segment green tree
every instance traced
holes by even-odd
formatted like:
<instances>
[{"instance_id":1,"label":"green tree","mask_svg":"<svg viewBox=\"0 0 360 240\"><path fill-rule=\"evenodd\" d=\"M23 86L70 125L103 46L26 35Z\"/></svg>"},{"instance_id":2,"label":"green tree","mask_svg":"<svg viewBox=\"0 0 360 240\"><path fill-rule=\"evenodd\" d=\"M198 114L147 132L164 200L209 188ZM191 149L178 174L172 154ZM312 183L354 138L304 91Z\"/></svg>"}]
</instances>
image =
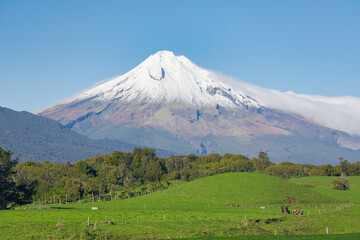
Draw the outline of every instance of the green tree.
<instances>
[{"instance_id":1,"label":"green tree","mask_svg":"<svg viewBox=\"0 0 360 240\"><path fill-rule=\"evenodd\" d=\"M271 163L267 154L268 153L263 152L259 152L258 158L257 159L255 158L253 159L253 163L254 167L257 172L263 172L265 171L267 167L269 167Z\"/></svg>"},{"instance_id":2,"label":"green tree","mask_svg":"<svg viewBox=\"0 0 360 240\"><path fill-rule=\"evenodd\" d=\"M96 172L95 170L91 168L91 166L84 161L80 161L74 164L74 166L81 172L89 176L97 177L96 176Z\"/></svg>"},{"instance_id":3,"label":"green tree","mask_svg":"<svg viewBox=\"0 0 360 240\"><path fill-rule=\"evenodd\" d=\"M17 164L19 159L11 160L12 151L7 151L0 148L0 193L1 191L0 198L0 209L2 210L10 208L14 205L15 201L16 184L15 183L12 178L12 177L14 173L13 169Z\"/></svg>"},{"instance_id":4,"label":"green tree","mask_svg":"<svg viewBox=\"0 0 360 240\"><path fill-rule=\"evenodd\" d=\"M141 174L140 171L141 162L140 158L138 154L136 154L133 159L133 161L131 165L131 169L134 174L135 178L139 178Z\"/></svg>"},{"instance_id":5,"label":"green tree","mask_svg":"<svg viewBox=\"0 0 360 240\"><path fill-rule=\"evenodd\" d=\"M309 176L327 176L327 174L323 169L319 169L313 168L315 169L311 169L309 172Z\"/></svg>"},{"instance_id":6,"label":"green tree","mask_svg":"<svg viewBox=\"0 0 360 240\"><path fill-rule=\"evenodd\" d=\"M167 157L165 164L167 172L170 173L174 171L179 171L183 168L184 164L182 160L182 157L178 156L171 155L168 159Z\"/></svg>"},{"instance_id":7,"label":"green tree","mask_svg":"<svg viewBox=\"0 0 360 240\"><path fill-rule=\"evenodd\" d=\"M104 158L104 162L103 162L104 164L116 166L119 165L120 160L117 156L113 155L108 155Z\"/></svg>"},{"instance_id":8,"label":"green tree","mask_svg":"<svg viewBox=\"0 0 360 240\"><path fill-rule=\"evenodd\" d=\"M346 160L345 160L341 157L339 158L340 164L339 163L340 167L341 173L345 173L345 175L349 175L349 169L351 168L351 164Z\"/></svg>"},{"instance_id":9,"label":"green tree","mask_svg":"<svg viewBox=\"0 0 360 240\"><path fill-rule=\"evenodd\" d=\"M149 165L148 163L146 172L145 176L145 179L150 182L159 181L163 173L162 172L161 166L158 161L152 160L150 160Z\"/></svg>"},{"instance_id":10,"label":"green tree","mask_svg":"<svg viewBox=\"0 0 360 240\"><path fill-rule=\"evenodd\" d=\"M17 184L14 180L15 175L16 177L16 172L13 170L18 163L18 159L11 160L12 153L11 151L7 151L1 148L0 149L0 206L0 210L9 209L18 204L23 204L31 202L31 197L33 193L34 185L25 179Z\"/></svg>"}]
</instances>

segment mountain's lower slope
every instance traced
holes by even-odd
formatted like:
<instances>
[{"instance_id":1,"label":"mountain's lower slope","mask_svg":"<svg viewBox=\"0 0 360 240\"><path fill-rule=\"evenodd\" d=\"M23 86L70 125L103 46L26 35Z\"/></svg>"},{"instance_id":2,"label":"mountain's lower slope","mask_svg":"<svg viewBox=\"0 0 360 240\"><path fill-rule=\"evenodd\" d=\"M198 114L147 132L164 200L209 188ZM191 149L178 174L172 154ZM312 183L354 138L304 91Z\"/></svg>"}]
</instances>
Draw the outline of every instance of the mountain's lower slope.
<instances>
[{"instance_id":1,"label":"mountain's lower slope","mask_svg":"<svg viewBox=\"0 0 360 240\"><path fill-rule=\"evenodd\" d=\"M256 156L259 151L267 151L272 161L276 162L285 161L320 164L325 163L337 163L340 156L351 161L355 161L360 158L360 151L342 147L345 141L353 141L351 135L321 126L298 116L285 113L274 109L249 107L228 109L220 106L198 108L182 104L170 104L130 103L120 100L109 105L97 104L93 102L65 104L45 111L41 115L47 116L80 133L95 139L115 139L168 150L185 154L192 152L202 154L216 152L220 154L228 153L239 153L252 157Z\"/></svg>"},{"instance_id":2,"label":"mountain's lower slope","mask_svg":"<svg viewBox=\"0 0 360 240\"><path fill-rule=\"evenodd\" d=\"M54 120L34 115L27 112L18 112L5 108L0 107L0 147L13 151L15 157L19 157L21 161L37 161L42 162L48 160L52 162L57 162L61 163L78 161L99 154L110 153L116 150L123 151L132 151L137 145L116 140L93 140L66 128ZM157 150L157 154L165 156L172 154L161 150Z\"/></svg>"}]
</instances>

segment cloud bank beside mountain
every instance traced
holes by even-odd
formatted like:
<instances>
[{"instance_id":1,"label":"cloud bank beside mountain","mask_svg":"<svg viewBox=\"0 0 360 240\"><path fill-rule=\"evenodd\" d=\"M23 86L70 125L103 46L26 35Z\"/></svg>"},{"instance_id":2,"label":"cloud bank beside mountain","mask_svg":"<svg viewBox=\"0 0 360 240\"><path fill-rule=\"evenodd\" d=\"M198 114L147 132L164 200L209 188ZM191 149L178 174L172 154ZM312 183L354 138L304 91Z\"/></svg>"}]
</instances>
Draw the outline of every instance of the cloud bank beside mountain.
<instances>
[{"instance_id":1,"label":"cloud bank beside mountain","mask_svg":"<svg viewBox=\"0 0 360 240\"><path fill-rule=\"evenodd\" d=\"M335 97L330 97L315 95L298 94L291 91L285 92L261 87L238 80L220 73L217 73L222 76L223 81L227 83L243 93L252 97L259 101L263 105L300 115L308 119L328 127L346 132L350 134L360 135L360 98L351 96Z\"/></svg>"}]
</instances>

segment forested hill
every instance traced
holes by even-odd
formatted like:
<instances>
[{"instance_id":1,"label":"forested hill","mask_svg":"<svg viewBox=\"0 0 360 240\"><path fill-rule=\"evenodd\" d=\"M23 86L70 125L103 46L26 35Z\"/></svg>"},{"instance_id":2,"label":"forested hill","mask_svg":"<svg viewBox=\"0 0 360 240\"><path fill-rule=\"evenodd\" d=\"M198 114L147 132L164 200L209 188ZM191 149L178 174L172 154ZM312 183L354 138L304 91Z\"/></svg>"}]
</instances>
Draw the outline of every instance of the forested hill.
<instances>
[{"instance_id":1,"label":"forested hill","mask_svg":"<svg viewBox=\"0 0 360 240\"><path fill-rule=\"evenodd\" d=\"M94 140L68 129L67 129L57 122L48 118L37 116L28 112L19 112L6 108L0 107L0 147L7 149L11 149L14 157L19 157L21 162L30 161L42 162L47 161L58 163L74 162L99 154L110 153L116 150L121 151L131 151L137 146L132 144L116 140ZM158 156L168 156L172 153L156 149Z\"/></svg>"}]
</instances>

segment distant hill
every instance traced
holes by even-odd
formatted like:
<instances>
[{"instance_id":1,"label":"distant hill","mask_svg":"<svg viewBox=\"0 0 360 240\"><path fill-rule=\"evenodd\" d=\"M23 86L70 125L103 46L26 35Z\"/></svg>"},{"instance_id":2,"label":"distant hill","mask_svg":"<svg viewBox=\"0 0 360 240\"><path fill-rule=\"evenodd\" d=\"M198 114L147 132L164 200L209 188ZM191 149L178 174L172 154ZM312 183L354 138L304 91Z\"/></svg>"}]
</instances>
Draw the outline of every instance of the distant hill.
<instances>
[{"instance_id":1,"label":"distant hill","mask_svg":"<svg viewBox=\"0 0 360 240\"><path fill-rule=\"evenodd\" d=\"M37 116L28 112L19 112L6 108L0 107L0 147L13 152L15 157L19 157L21 162L30 161L38 161L43 162L47 160L51 162L58 163L72 162L80 160L99 154L110 153L116 150L123 151L131 151L136 147L141 147L141 146L116 140L94 140L66 128L56 121L43 117ZM156 149L157 156L168 156L172 153Z\"/></svg>"}]
</instances>

